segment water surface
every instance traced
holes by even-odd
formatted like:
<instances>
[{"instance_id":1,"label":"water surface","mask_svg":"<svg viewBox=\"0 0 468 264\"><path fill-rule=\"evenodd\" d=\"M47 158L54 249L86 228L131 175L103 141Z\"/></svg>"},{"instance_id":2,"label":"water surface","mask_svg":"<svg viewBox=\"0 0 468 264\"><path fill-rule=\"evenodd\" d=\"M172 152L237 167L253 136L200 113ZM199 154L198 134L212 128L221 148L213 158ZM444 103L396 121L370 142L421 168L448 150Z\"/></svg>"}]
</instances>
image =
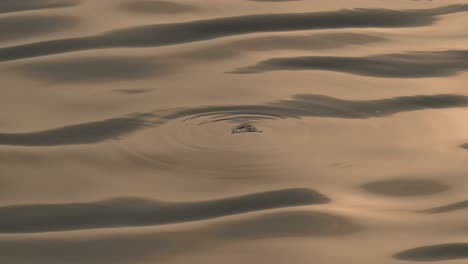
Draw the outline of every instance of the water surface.
<instances>
[{"instance_id":1,"label":"water surface","mask_svg":"<svg viewBox=\"0 0 468 264\"><path fill-rule=\"evenodd\" d=\"M386 264L401 263L465 263L468 259L468 124L468 93L466 86L468 79L468 4L461 1L363 0L341 1L285 0L161 0L1 0L0 5L0 197L0 262L11 264L55 264L256 263Z\"/></svg>"}]
</instances>

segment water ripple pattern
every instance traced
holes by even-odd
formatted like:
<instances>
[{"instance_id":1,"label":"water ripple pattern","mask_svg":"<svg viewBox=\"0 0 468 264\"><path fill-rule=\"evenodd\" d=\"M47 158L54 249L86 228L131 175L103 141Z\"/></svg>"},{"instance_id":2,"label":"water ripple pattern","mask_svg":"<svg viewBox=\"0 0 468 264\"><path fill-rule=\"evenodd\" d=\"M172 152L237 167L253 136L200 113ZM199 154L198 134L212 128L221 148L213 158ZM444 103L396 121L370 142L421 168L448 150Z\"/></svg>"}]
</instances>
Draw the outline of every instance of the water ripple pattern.
<instances>
[{"instance_id":1,"label":"water ripple pattern","mask_svg":"<svg viewBox=\"0 0 468 264\"><path fill-rule=\"evenodd\" d=\"M50 264L315 263L326 264L465 263L468 259L468 122L468 32L468 3L464 0L357 0L337 1L281 0L0 0L0 264Z\"/></svg>"}]
</instances>

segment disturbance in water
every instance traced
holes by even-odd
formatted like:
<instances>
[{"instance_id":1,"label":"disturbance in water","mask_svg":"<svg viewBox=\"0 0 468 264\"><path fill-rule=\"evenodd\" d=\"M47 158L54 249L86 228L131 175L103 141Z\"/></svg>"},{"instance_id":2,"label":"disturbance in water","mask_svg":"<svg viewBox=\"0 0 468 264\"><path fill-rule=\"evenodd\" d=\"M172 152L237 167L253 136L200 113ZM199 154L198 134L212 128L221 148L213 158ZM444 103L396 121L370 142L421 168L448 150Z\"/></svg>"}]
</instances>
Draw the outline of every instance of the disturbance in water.
<instances>
[{"instance_id":1,"label":"disturbance in water","mask_svg":"<svg viewBox=\"0 0 468 264\"><path fill-rule=\"evenodd\" d=\"M246 133L253 132L262 133L264 132L258 129L253 125L248 123L244 123L239 125L238 125L233 128L232 127L231 133Z\"/></svg>"}]
</instances>

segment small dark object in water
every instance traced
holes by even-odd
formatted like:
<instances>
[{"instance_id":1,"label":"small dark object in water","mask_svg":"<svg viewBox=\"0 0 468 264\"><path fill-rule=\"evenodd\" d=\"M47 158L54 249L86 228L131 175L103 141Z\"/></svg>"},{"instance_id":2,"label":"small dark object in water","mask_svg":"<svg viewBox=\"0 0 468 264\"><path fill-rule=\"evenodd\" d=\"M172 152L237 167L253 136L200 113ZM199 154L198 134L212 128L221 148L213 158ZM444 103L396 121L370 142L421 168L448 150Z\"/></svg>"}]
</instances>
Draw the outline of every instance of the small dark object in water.
<instances>
[{"instance_id":1,"label":"small dark object in water","mask_svg":"<svg viewBox=\"0 0 468 264\"><path fill-rule=\"evenodd\" d=\"M231 133L240 133L255 132L262 133L263 131L258 130L254 125L246 123L244 123L237 126L232 129Z\"/></svg>"}]
</instances>

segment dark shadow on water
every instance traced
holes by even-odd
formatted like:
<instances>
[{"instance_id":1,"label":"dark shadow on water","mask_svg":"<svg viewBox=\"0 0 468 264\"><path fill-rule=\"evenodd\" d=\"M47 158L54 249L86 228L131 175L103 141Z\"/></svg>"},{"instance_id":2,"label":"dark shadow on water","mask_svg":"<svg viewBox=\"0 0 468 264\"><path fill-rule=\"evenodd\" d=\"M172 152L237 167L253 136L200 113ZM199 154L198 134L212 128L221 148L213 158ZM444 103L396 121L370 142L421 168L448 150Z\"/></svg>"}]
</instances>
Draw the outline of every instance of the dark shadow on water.
<instances>
[{"instance_id":1,"label":"dark shadow on water","mask_svg":"<svg viewBox=\"0 0 468 264\"><path fill-rule=\"evenodd\" d=\"M66 126L48 130L25 133L0 133L0 145L29 146L55 146L62 145L85 144L91 144L118 138L145 127L150 126L146 123L144 115L137 115L133 117L114 118L105 120Z\"/></svg>"},{"instance_id":2,"label":"dark shadow on water","mask_svg":"<svg viewBox=\"0 0 468 264\"><path fill-rule=\"evenodd\" d=\"M382 195L390 196L405 197L412 196L431 195L443 192L449 190L450 186L433 180L421 179L401 178L403 179L394 179L377 181L364 184L360 187L369 192Z\"/></svg>"},{"instance_id":3,"label":"dark shadow on water","mask_svg":"<svg viewBox=\"0 0 468 264\"><path fill-rule=\"evenodd\" d=\"M122 198L85 203L53 204L37 204L0 207L0 233L26 233L101 228L157 225L211 219L230 215L286 207L307 205L328 203L330 199L315 191L308 189L283 189L228 198L195 202L169 202L149 200L134 198Z\"/></svg>"},{"instance_id":4,"label":"dark shadow on water","mask_svg":"<svg viewBox=\"0 0 468 264\"><path fill-rule=\"evenodd\" d=\"M333 71L365 76L395 78L414 78L451 76L464 71L468 70L468 51L460 50L452 51L428 52L416 52L396 54L391 54L363 57L348 57L316 56L281 58L274 58L262 61L253 66L239 68L231 73L248 74L284 70L318 70Z\"/></svg>"},{"instance_id":5,"label":"dark shadow on water","mask_svg":"<svg viewBox=\"0 0 468 264\"><path fill-rule=\"evenodd\" d=\"M293 13L253 15L218 18L179 23L150 25L127 28L91 36L52 40L7 47L0 49L0 61L7 61L83 50L109 48L139 47L162 46L194 42L244 34L267 32L278 32L321 29L356 28L381 27L385 28L402 27L413 27L433 24L441 15L468 11L468 5L458 4L423 10L360 9L305 13Z\"/></svg>"},{"instance_id":6,"label":"dark shadow on water","mask_svg":"<svg viewBox=\"0 0 468 264\"><path fill-rule=\"evenodd\" d=\"M77 5L82 1L79 0L0 0L0 14L3 13L15 12L19 11L36 10L43 9L56 8L69 7Z\"/></svg>"},{"instance_id":7,"label":"dark shadow on water","mask_svg":"<svg viewBox=\"0 0 468 264\"><path fill-rule=\"evenodd\" d=\"M208 61L221 60L239 56L248 51L294 50L329 49L343 47L350 45L362 45L386 40L383 38L364 34L350 33L323 33L319 34L288 36L270 36L253 38L230 42L225 44L212 45L179 53L149 57L100 56L63 59L46 59L29 63L24 63L19 66L14 66L16 70L30 78L50 82L68 82L72 83L87 82L121 81L139 79L149 77L165 77L190 64L200 64Z\"/></svg>"},{"instance_id":8,"label":"dark shadow on water","mask_svg":"<svg viewBox=\"0 0 468 264\"><path fill-rule=\"evenodd\" d=\"M267 214L239 220L229 220L199 228L194 228L189 231L156 231L122 234L110 234L97 237L39 238L0 239L0 254L3 260L10 264L28 263L32 259L38 264L96 264L135 263L147 259L153 261L161 261L193 252L213 251L220 247L227 246L231 243L243 243L253 240L266 239L324 237L331 236L347 236L359 231L363 228L351 219L343 216L313 211L288 211ZM312 246L320 241L310 241Z\"/></svg>"},{"instance_id":9,"label":"dark shadow on water","mask_svg":"<svg viewBox=\"0 0 468 264\"><path fill-rule=\"evenodd\" d=\"M259 115L282 118L321 117L360 119L389 116L390 115L405 112L429 109L441 109L468 106L468 97L461 95L442 94L434 95L407 96L373 100L344 100L327 96L311 94L296 95L292 100L282 100L260 105L209 106L182 110L167 115L165 118L170 119L186 117L196 117L222 115Z\"/></svg>"},{"instance_id":10,"label":"dark shadow on water","mask_svg":"<svg viewBox=\"0 0 468 264\"><path fill-rule=\"evenodd\" d=\"M213 233L227 239L235 239L244 240L289 237L328 236L336 236L350 234L354 233L360 229L359 225L354 223L347 218L326 213L316 212L298 212L279 213L275 213L267 215L263 215L245 220L242 220L215 228L213 228ZM284 224L286 223L294 223L292 224Z\"/></svg>"},{"instance_id":11,"label":"dark shadow on water","mask_svg":"<svg viewBox=\"0 0 468 264\"><path fill-rule=\"evenodd\" d=\"M152 91L152 89L115 89L114 92L119 93L126 95L134 95L139 94L148 93Z\"/></svg>"},{"instance_id":12,"label":"dark shadow on water","mask_svg":"<svg viewBox=\"0 0 468 264\"><path fill-rule=\"evenodd\" d=\"M468 258L468 243L452 243L448 244L443 244L427 246L411 249L398 253L393 256L395 259L411 261L420 261L424 262L433 261L444 261L460 259L464 259Z\"/></svg>"},{"instance_id":13,"label":"dark shadow on water","mask_svg":"<svg viewBox=\"0 0 468 264\"><path fill-rule=\"evenodd\" d=\"M211 106L180 109L165 110L164 113L157 111L132 115L128 117L123 117L72 125L39 131L16 133L0 133L0 145L33 146L52 146L97 143L124 136L148 127L157 126L172 120L181 118L190 119L202 117L210 117L210 122L221 122L241 116L245 117L243 122L249 122L248 117L264 119L273 119L313 117L324 117L354 119L360 119L382 117L404 112L431 109L441 109L461 107L468 107L468 97L460 95L448 94L395 97L387 99L367 100L346 100L320 95L298 95L290 100L282 100L264 104L252 105Z\"/></svg>"},{"instance_id":14,"label":"dark shadow on water","mask_svg":"<svg viewBox=\"0 0 468 264\"><path fill-rule=\"evenodd\" d=\"M275 2L290 2L299 1L303 1L301 0L250 0L248 1L259 2L270 2L268 3Z\"/></svg>"},{"instance_id":15,"label":"dark shadow on water","mask_svg":"<svg viewBox=\"0 0 468 264\"><path fill-rule=\"evenodd\" d=\"M16 68L28 77L49 82L69 82L73 83L82 82L97 82L120 81L131 80L162 75L166 76L171 73L171 66L159 64L152 60L134 57L109 57L94 57L60 60L55 60L34 62L20 65Z\"/></svg>"},{"instance_id":16,"label":"dark shadow on water","mask_svg":"<svg viewBox=\"0 0 468 264\"><path fill-rule=\"evenodd\" d=\"M79 20L73 17L54 15L44 16L38 15L25 15L23 16L16 16L0 18L0 41L4 41L17 40L32 37L40 36L44 34L67 30L71 29L78 24Z\"/></svg>"},{"instance_id":17,"label":"dark shadow on water","mask_svg":"<svg viewBox=\"0 0 468 264\"><path fill-rule=\"evenodd\" d=\"M182 53L173 57L172 59L189 59L197 61L216 60L239 56L241 53L250 51L259 52L265 52L279 50L315 50L339 48L354 45L361 45L385 41L385 38L366 34L352 33L343 33L322 33L294 35L276 35L250 38L234 41L224 44L212 45Z\"/></svg>"},{"instance_id":18,"label":"dark shadow on water","mask_svg":"<svg viewBox=\"0 0 468 264\"><path fill-rule=\"evenodd\" d=\"M121 4L121 9L129 12L133 12L143 14L147 13L148 14L174 14L194 12L198 11L197 7L189 4L185 4L167 1L158 1L138 0L135 1L133 0L128 2Z\"/></svg>"},{"instance_id":19,"label":"dark shadow on water","mask_svg":"<svg viewBox=\"0 0 468 264\"><path fill-rule=\"evenodd\" d=\"M442 206L438 207L430 208L432 209L424 210L423 212L434 214L442 213L446 213L450 212L464 209L468 209L468 200L466 200L464 201L458 202Z\"/></svg>"}]
</instances>

